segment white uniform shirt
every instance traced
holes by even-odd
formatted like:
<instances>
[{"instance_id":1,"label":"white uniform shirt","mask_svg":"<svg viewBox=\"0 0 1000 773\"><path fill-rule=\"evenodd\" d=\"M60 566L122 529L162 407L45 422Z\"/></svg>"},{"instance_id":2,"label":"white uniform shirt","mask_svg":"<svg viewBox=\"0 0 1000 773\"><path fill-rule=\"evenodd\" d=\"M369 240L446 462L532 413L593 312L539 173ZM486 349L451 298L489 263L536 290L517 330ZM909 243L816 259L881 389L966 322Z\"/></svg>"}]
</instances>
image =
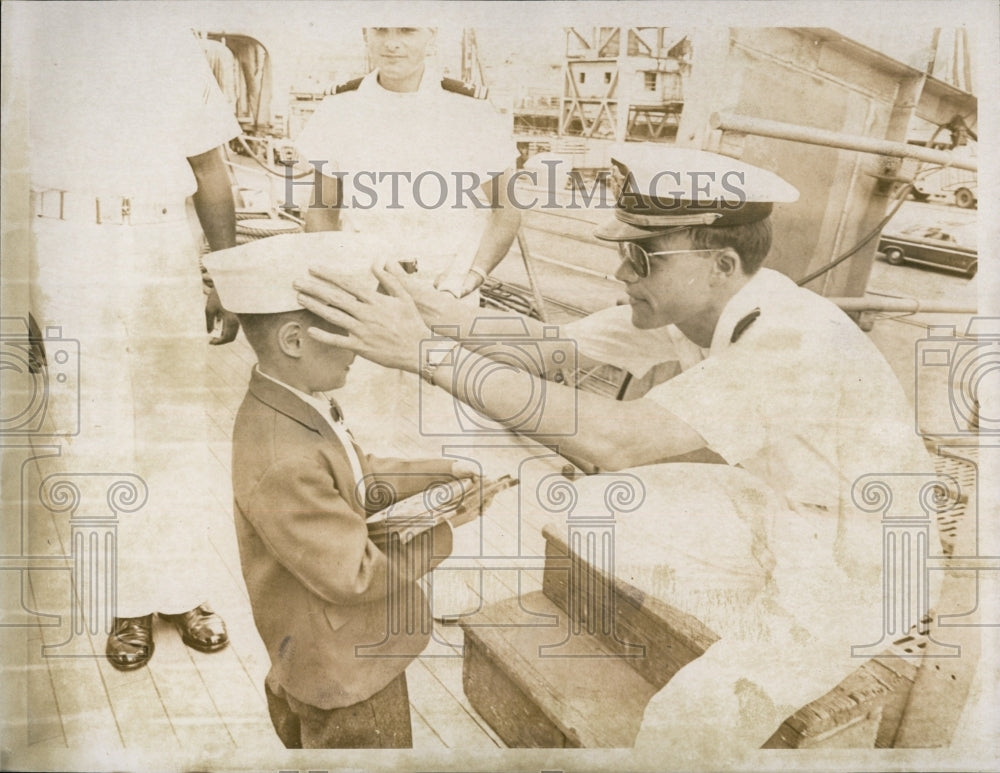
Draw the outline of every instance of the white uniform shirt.
<instances>
[{"instance_id":1,"label":"white uniform shirt","mask_svg":"<svg viewBox=\"0 0 1000 773\"><path fill-rule=\"evenodd\" d=\"M695 616L722 637L705 655L685 667L647 706L637 747L669 737L700 742L713 727L739 748L758 748L787 714L826 693L859 665L850 647L878 641L882 627L883 534L880 514L855 508L850 494L858 476L884 474L923 483L932 466L914 431L912 411L889 364L856 325L833 304L774 271L762 269L725 305L705 359L691 363L678 355L676 329L628 330L622 311L608 316L607 347L616 334L621 340L620 364L640 370L657 361L678 360L685 370L648 391L645 396L689 424L731 465L661 464L625 472L643 483L642 504L615 524L615 573L646 593ZM579 508L601 508L607 500L601 475L578 481ZM747 712L733 697L749 684L765 693L774 710ZM916 508L917 500L900 495L899 513ZM585 326L587 340L601 342L601 336Z\"/></svg>"},{"instance_id":2,"label":"white uniform shirt","mask_svg":"<svg viewBox=\"0 0 1000 773\"><path fill-rule=\"evenodd\" d=\"M230 107L221 93L198 42L190 30L151 23L120 4L60 4L58 23L49 23L47 14L40 14L33 29L29 69L30 159L32 188L37 191L52 190L168 201L182 200L196 190L196 181L186 159L223 144L241 132Z\"/></svg>"},{"instance_id":3,"label":"white uniform shirt","mask_svg":"<svg viewBox=\"0 0 1000 773\"><path fill-rule=\"evenodd\" d=\"M705 357L672 326L647 331L631 327L626 307L573 330L581 352L596 356L619 340L619 351L607 359L638 374L658 362L675 361L684 370L644 394L696 430L729 464L744 469L781 498L788 509L766 540L770 552L781 557L778 570L786 575L788 588L808 588L804 576L817 580L828 575L814 570L833 561L850 577L869 578L881 568L881 517L858 509L851 496L855 480L867 474L905 475L893 484L922 483L933 467L914 430L912 409L887 361L855 324L833 304L777 272L763 268L726 304ZM695 472L712 476L712 466L699 465L676 492L698 512L714 508L689 491ZM649 556L641 557L644 530L631 550L631 564L659 565L663 551L652 541ZM757 309L761 311L733 343L731 339L738 324ZM643 468L643 479L663 487L655 468ZM665 465L662 474L671 475L673 465ZM737 510L748 503L732 500ZM657 595L654 587L645 584L644 589ZM721 492L727 477L719 478Z\"/></svg>"},{"instance_id":4,"label":"white uniform shirt","mask_svg":"<svg viewBox=\"0 0 1000 773\"><path fill-rule=\"evenodd\" d=\"M488 102L443 90L439 73L427 69L417 91L403 93L386 90L377 81L377 69L365 77L357 89L326 98L313 115L295 142L304 161L325 162L320 171L329 176L343 172L343 219L347 228L381 235L398 258L417 258L420 271L435 274L448 270L463 278L472 262L486 222L486 209L477 209L466 193L459 194L459 188L474 188L480 202L487 205L479 186L512 166L516 157L510 126ZM323 193L327 206L335 202L332 191Z\"/></svg>"},{"instance_id":5,"label":"white uniform shirt","mask_svg":"<svg viewBox=\"0 0 1000 773\"><path fill-rule=\"evenodd\" d=\"M645 394L690 425L730 464L741 466L787 497L789 504L837 508L850 505L852 484L863 474L919 471L929 461L913 429L912 410L891 368L874 345L844 313L826 299L798 286L781 273L763 268L728 302L717 324L707 358ZM737 324L757 308L761 313L734 342L730 341Z\"/></svg>"}]
</instances>

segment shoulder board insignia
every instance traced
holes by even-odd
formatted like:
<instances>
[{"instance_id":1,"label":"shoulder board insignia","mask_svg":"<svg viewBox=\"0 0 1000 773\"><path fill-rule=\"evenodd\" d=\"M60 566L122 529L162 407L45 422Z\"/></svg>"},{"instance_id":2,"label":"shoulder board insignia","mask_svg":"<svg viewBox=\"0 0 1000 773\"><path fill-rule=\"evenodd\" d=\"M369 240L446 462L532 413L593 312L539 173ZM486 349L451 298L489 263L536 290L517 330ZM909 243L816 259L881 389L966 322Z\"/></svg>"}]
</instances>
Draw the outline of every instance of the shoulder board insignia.
<instances>
[{"instance_id":1,"label":"shoulder board insignia","mask_svg":"<svg viewBox=\"0 0 1000 773\"><path fill-rule=\"evenodd\" d=\"M357 90L362 82L363 77L359 77L335 86L335 93L338 94L345 92Z\"/></svg>"},{"instance_id":2,"label":"shoulder board insignia","mask_svg":"<svg viewBox=\"0 0 1000 773\"><path fill-rule=\"evenodd\" d=\"M488 87L474 84L455 79L444 77L441 81L441 87L447 91L478 99L487 99L488 93Z\"/></svg>"},{"instance_id":3,"label":"shoulder board insignia","mask_svg":"<svg viewBox=\"0 0 1000 773\"><path fill-rule=\"evenodd\" d=\"M732 343L736 343L746 330L761 314L760 308L756 308L744 317L735 325L730 341Z\"/></svg>"}]
</instances>

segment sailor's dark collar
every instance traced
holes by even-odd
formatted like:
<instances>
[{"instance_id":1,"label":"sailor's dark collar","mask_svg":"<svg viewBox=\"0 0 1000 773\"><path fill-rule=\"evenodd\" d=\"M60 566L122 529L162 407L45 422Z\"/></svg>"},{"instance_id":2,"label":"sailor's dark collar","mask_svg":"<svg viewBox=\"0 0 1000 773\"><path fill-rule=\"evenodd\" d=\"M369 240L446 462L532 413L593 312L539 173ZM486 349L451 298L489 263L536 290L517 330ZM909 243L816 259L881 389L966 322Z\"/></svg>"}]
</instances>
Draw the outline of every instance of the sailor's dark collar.
<instances>
[{"instance_id":1,"label":"sailor's dark collar","mask_svg":"<svg viewBox=\"0 0 1000 773\"><path fill-rule=\"evenodd\" d=\"M488 95L488 87L450 78L442 77L440 83L443 90L478 99L486 99ZM335 86L335 94L339 94L358 90L365 77L359 77Z\"/></svg>"}]
</instances>

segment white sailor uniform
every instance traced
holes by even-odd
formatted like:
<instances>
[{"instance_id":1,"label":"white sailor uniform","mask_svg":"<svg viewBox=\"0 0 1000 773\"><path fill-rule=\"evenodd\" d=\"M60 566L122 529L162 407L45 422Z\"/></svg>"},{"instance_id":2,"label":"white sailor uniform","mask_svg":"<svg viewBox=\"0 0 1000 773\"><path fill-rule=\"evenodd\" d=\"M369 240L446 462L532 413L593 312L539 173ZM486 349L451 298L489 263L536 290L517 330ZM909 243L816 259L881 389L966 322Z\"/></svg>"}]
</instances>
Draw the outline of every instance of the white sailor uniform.
<instances>
[{"instance_id":1,"label":"white sailor uniform","mask_svg":"<svg viewBox=\"0 0 1000 773\"><path fill-rule=\"evenodd\" d=\"M324 175L342 174L345 227L364 233L376 233L386 240L393 257L417 259L419 272L433 278L445 271L463 279L473 261L486 221L486 202L476 183L474 194L459 192L461 187L469 188L473 180L483 183L512 167L517 156L509 125L488 101L444 88L441 76L428 68L415 92L392 92L378 84L378 70L371 72L353 87L325 99L295 141L301 158L315 164ZM473 194L482 207L470 200Z\"/></svg>"}]
</instances>

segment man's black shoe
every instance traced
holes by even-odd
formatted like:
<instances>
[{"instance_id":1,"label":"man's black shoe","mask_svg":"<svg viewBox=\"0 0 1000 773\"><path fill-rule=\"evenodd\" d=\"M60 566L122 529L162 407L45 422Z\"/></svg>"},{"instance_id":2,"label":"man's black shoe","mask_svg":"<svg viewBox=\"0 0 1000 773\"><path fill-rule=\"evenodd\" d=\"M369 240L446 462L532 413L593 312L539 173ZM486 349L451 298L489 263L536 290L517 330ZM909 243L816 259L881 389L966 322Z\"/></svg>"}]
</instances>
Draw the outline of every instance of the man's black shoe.
<instances>
[{"instance_id":1,"label":"man's black shoe","mask_svg":"<svg viewBox=\"0 0 1000 773\"><path fill-rule=\"evenodd\" d=\"M214 652L225 648L229 641L225 624L223 620L206 602L187 612L178 614L170 614L158 613L161 618L174 623L180 633L185 644L197 650L204 652Z\"/></svg>"},{"instance_id":2,"label":"man's black shoe","mask_svg":"<svg viewBox=\"0 0 1000 773\"><path fill-rule=\"evenodd\" d=\"M131 618L115 618L112 631L107 640L106 649L106 657L113 667L122 671L134 670L144 666L151 658L155 649L152 631L152 614L141 617Z\"/></svg>"}]
</instances>

